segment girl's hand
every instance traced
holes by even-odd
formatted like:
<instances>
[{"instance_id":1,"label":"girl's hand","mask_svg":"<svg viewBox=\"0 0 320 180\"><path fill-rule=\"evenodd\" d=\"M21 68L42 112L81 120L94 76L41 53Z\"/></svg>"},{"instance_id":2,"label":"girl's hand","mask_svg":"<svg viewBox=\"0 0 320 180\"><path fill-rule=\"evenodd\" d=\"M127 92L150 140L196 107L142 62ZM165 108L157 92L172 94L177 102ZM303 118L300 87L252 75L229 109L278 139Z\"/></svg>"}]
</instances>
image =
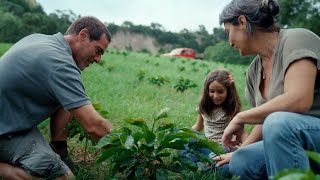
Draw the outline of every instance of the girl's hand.
<instances>
[{"instance_id":1,"label":"girl's hand","mask_svg":"<svg viewBox=\"0 0 320 180\"><path fill-rule=\"evenodd\" d=\"M239 117L237 116L235 116L224 131L224 133L221 140L224 147L229 151L231 151L237 149L237 148L234 143L235 142L232 142L233 135L237 135L241 134L244 130L244 124L236 123L239 121Z\"/></svg>"},{"instance_id":2,"label":"girl's hand","mask_svg":"<svg viewBox=\"0 0 320 180\"><path fill-rule=\"evenodd\" d=\"M232 155L232 151L231 153L227 153L225 154L219 155L213 158L213 161L217 162L216 166L219 167L230 162Z\"/></svg>"}]
</instances>

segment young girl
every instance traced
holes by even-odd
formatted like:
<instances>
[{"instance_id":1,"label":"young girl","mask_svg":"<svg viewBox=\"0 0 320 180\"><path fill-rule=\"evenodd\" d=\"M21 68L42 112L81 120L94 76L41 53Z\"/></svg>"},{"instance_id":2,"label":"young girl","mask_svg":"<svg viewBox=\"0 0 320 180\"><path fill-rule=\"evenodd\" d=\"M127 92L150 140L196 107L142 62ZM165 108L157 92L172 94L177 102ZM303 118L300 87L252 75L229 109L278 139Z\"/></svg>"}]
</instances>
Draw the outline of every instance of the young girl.
<instances>
[{"instance_id":1,"label":"young girl","mask_svg":"<svg viewBox=\"0 0 320 180\"><path fill-rule=\"evenodd\" d=\"M207 138L220 144L221 144L221 140L224 130L232 119L241 109L241 105L240 101L234 82L233 78L231 74L228 70L220 69L212 71L208 74L204 83L204 87L202 96L201 96L197 110L199 114L197 121L192 127L194 130L200 131L204 129L205 135ZM234 144L239 144L243 142L246 137L246 132L241 132L233 138ZM215 154L206 149L202 148L200 151L205 154L209 154L210 158L216 156Z\"/></svg>"}]
</instances>

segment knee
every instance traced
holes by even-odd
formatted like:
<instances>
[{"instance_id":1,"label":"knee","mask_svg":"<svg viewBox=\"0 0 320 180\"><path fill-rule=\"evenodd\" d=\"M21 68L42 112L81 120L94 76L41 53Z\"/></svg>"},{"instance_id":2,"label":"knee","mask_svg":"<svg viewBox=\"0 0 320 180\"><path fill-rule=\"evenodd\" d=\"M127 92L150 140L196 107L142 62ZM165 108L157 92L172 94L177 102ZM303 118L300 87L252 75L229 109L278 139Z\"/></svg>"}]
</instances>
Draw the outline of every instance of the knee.
<instances>
[{"instance_id":1,"label":"knee","mask_svg":"<svg viewBox=\"0 0 320 180\"><path fill-rule=\"evenodd\" d=\"M244 177L242 176L246 176L248 174L248 170L247 167L249 166L248 161L248 153L247 153L241 149L238 149L232 153L232 157L229 164L229 172L234 175Z\"/></svg>"},{"instance_id":2,"label":"knee","mask_svg":"<svg viewBox=\"0 0 320 180\"><path fill-rule=\"evenodd\" d=\"M58 155L52 152L53 153L47 152L49 153L41 153L37 154L37 157L32 157L23 161L21 161L22 167L24 169L32 175L32 176L37 177L43 178L44 177L49 179L53 179L64 175L69 171L69 168L63 163Z\"/></svg>"},{"instance_id":3,"label":"knee","mask_svg":"<svg viewBox=\"0 0 320 180\"><path fill-rule=\"evenodd\" d=\"M275 113L271 113L265 120L263 124L263 134L269 135L274 134L280 132L282 132L284 128L287 128L290 123L290 118L287 118L291 115L290 114L289 112L273 112Z\"/></svg>"}]
</instances>

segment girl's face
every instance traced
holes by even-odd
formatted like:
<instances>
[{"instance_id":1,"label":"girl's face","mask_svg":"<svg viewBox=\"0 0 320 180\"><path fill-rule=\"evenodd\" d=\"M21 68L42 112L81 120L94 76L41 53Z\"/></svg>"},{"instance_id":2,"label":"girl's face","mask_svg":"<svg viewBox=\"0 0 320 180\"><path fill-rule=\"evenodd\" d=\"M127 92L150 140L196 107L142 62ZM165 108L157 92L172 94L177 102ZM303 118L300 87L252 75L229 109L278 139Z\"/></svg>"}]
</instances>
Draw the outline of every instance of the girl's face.
<instances>
[{"instance_id":1,"label":"girl's face","mask_svg":"<svg viewBox=\"0 0 320 180\"><path fill-rule=\"evenodd\" d=\"M214 81L209 84L209 96L214 103L215 105L219 106L226 100L227 94L227 88L222 84L217 81Z\"/></svg>"}]
</instances>

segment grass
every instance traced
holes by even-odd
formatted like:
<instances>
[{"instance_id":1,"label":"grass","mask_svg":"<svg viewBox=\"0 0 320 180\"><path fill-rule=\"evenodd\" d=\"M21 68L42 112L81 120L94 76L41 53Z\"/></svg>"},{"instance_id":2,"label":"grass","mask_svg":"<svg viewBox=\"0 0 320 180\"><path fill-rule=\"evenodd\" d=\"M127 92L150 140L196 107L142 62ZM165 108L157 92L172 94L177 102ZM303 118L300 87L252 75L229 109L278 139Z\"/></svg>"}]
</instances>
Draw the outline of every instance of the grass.
<instances>
[{"instance_id":1,"label":"grass","mask_svg":"<svg viewBox=\"0 0 320 180\"><path fill-rule=\"evenodd\" d=\"M205 61L194 61L196 60L178 58L174 61L170 61L169 57L156 57L145 54L131 52L127 52L125 56L121 53L115 53L118 51L110 51L103 56L104 65L95 65L87 69L83 73L83 79L86 90L92 102L99 102L105 110L110 111L108 119L116 125L121 123L122 119L129 117L150 118L161 109L167 107L171 109L169 116L168 121L177 123L186 126L190 126L195 122L197 115L195 109L197 106L198 100L202 92L203 83L207 73L211 70L217 68L227 68L232 71L241 99L246 110L248 106L243 97L244 91L245 72L246 66L230 65ZM173 88L173 84L177 82L180 77L187 78L196 83L198 87L189 89L182 93L177 91ZM149 82L148 78L156 76L166 77L170 81L165 83L161 86L157 86ZM145 78L139 82L138 71L142 69L145 73ZM181 66L185 67L184 71L178 70ZM112 67L112 71L108 71L108 67ZM194 67L199 70L194 71Z\"/></svg>"},{"instance_id":2,"label":"grass","mask_svg":"<svg viewBox=\"0 0 320 180\"><path fill-rule=\"evenodd\" d=\"M12 44L8 43L0 43L0 58L4 53L5 52L12 46Z\"/></svg>"},{"instance_id":3,"label":"grass","mask_svg":"<svg viewBox=\"0 0 320 180\"><path fill-rule=\"evenodd\" d=\"M243 109L247 109L250 107L244 98L245 76L246 66L240 65L232 65L202 60L196 60L181 58L164 57L157 55L155 56L147 54L114 50L108 50L103 57L100 65L93 65L82 72L83 83L92 103L100 103L103 109L109 112L107 119L115 126L123 126L123 118L143 118L147 120L151 119L161 109L166 107L170 108L170 112L166 121L177 123L180 127L191 127L195 122L197 118L197 114L195 110L197 106L198 100L202 92L203 84L206 75L210 70L218 68L227 68L232 72L236 85L239 94L243 105ZM84 148L83 144L79 146L77 140L71 139L69 144L73 150L73 157L80 163L83 168L76 179L86 179L93 174L97 177L103 177L103 173L107 173L103 169L92 166L88 163L81 161L82 156L78 149ZM197 87L188 89L182 93L175 90L173 86L181 77L189 79L197 85ZM151 83L148 79L152 77L164 77L169 80L160 86ZM48 139L48 119L38 126ZM0 56L12 45L9 44L0 44ZM89 150L94 149L89 144ZM95 153L90 150L91 155Z\"/></svg>"}]
</instances>

